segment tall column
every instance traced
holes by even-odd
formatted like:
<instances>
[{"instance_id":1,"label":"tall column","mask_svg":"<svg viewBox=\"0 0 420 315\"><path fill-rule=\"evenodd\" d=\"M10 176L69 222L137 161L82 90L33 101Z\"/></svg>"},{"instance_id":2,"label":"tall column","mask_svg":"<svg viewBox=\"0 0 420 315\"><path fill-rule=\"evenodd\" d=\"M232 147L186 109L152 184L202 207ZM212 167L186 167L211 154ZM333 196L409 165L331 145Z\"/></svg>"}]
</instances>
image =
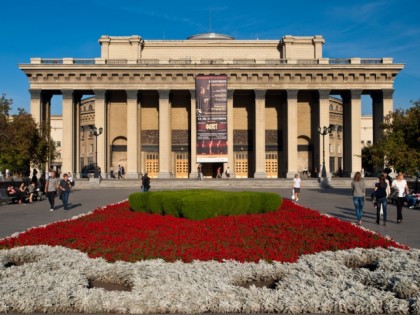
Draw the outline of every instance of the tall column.
<instances>
[{"instance_id":1,"label":"tall column","mask_svg":"<svg viewBox=\"0 0 420 315\"><path fill-rule=\"evenodd\" d=\"M51 100L53 95L49 92L43 91L41 94L41 123L42 123L46 126L47 130L46 130L50 136L51 116Z\"/></svg>"},{"instance_id":2,"label":"tall column","mask_svg":"<svg viewBox=\"0 0 420 315\"><path fill-rule=\"evenodd\" d=\"M344 128L343 139L344 175L348 177L353 177L356 172L361 171L361 90L351 90L350 93L343 95L343 122Z\"/></svg>"},{"instance_id":3,"label":"tall column","mask_svg":"<svg viewBox=\"0 0 420 315\"><path fill-rule=\"evenodd\" d=\"M47 92L36 89L30 89L30 111L42 135L48 137L50 140L51 132L50 127L51 123L50 120L50 116L51 100L52 94ZM43 168L48 171L50 164L51 166L52 159L50 150L48 150L48 156L46 164Z\"/></svg>"},{"instance_id":4,"label":"tall column","mask_svg":"<svg viewBox=\"0 0 420 315\"><path fill-rule=\"evenodd\" d=\"M254 145L255 151L255 171L254 178L267 178L266 169L265 144L265 100L266 90L255 90L255 141Z\"/></svg>"},{"instance_id":5,"label":"tall column","mask_svg":"<svg viewBox=\"0 0 420 315\"><path fill-rule=\"evenodd\" d=\"M41 94L41 90L35 89L31 89L29 90L30 96L30 112L38 126L41 126L42 117L42 113Z\"/></svg>"},{"instance_id":6,"label":"tall column","mask_svg":"<svg viewBox=\"0 0 420 315\"><path fill-rule=\"evenodd\" d=\"M322 127L321 128L330 126L329 111L329 98L330 90L318 90L319 97L318 118L318 125L314 126L316 130L315 131L317 135L316 140L316 154L319 158L317 159L317 163L316 167L321 171L320 165L322 165L323 159L323 150L325 153L325 166L327 177L331 177L330 171L330 167L329 154L330 156L329 147L329 138L330 140L329 134L324 136L320 135L318 131L318 127ZM323 136L325 141L325 147L323 147Z\"/></svg>"},{"instance_id":7,"label":"tall column","mask_svg":"<svg viewBox=\"0 0 420 315\"><path fill-rule=\"evenodd\" d=\"M139 178L138 161L139 156L138 151L139 136L138 121L138 90L126 90L127 98L127 163L126 178Z\"/></svg>"},{"instance_id":8,"label":"tall column","mask_svg":"<svg viewBox=\"0 0 420 315\"><path fill-rule=\"evenodd\" d=\"M171 116L171 106L169 96L170 90L159 90L159 155L159 169L158 178L170 178L171 176Z\"/></svg>"},{"instance_id":9,"label":"tall column","mask_svg":"<svg viewBox=\"0 0 420 315\"><path fill-rule=\"evenodd\" d=\"M384 89L378 93L374 93L372 96L373 103L372 106L373 118L373 143L375 143L381 139L383 134L383 130L380 127L384 120L384 119L389 113L393 111L393 97L394 89Z\"/></svg>"},{"instance_id":10,"label":"tall column","mask_svg":"<svg viewBox=\"0 0 420 315\"><path fill-rule=\"evenodd\" d=\"M101 168L101 176L105 178L107 163L106 165L107 147L106 143L107 135L107 131L106 108L106 90L94 90L95 98L95 125L99 131L99 128L103 128L103 133L97 136L95 140L97 145L95 149L97 153L97 161L93 161L98 164L96 165Z\"/></svg>"},{"instance_id":11,"label":"tall column","mask_svg":"<svg viewBox=\"0 0 420 315\"><path fill-rule=\"evenodd\" d=\"M62 94L63 98L62 103L63 134L62 145L62 171L65 173L69 172L74 173L75 171L76 140L75 137L75 106L73 96L73 90L62 90Z\"/></svg>"},{"instance_id":12,"label":"tall column","mask_svg":"<svg viewBox=\"0 0 420 315\"><path fill-rule=\"evenodd\" d=\"M80 108L81 104L82 94L78 93L76 94L78 95L74 95L75 111L75 137L76 141L75 146L75 173L72 175L77 178L80 178L81 169L80 160L81 153L80 128Z\"/></svg>"},{"instance_id":13,"label":"tall column","mask_svg":"<svg viewBox=\"0 0 420 315\"><path fill-rule=\"evenodd\" d=\"M190 133L190 146L191 150L190 155L190 172L189 177L192 178L198 178L197 167L197 132L196 109L196 101L195 90L190 90L191 101L190 106L190 111L191 115L190 120L190 124L191 128Z\"/></svg>"},{"instance_id":14,"label":"tall column","mask_svg":"<svg viewBox=\"0 0 420 315\"><path fill-rule=\"evenodd\" d=\"M235 177L235 165L234 160L235 162L234 153L234 132L233 119L234 121L233 112L233 104L234 90L228 90L227 93L227 134L228 142L227 140L228 150L228 162L225 168L229 167L230 173L230 177L233 178Z\"/></svg>"},{"instance_id":15,"label":"tall column","mask_svg":"<svg viewBox=\"0 0 420 315\"><path fill-rule=\"evenodd\" d=\"M287 163L286 168L286 178L293 178L297 172L297 156L298 158L297 149L297 123L298 125L297 116L297 100L298 90L286 90L287 96L286 116L287 124L283 130L284 144L284 150L286 150Z\"/></svg>"},{"instance_id":16,"label":"tall column","mask_svg":"<svg viewBox=\"0 0 420 315\"><path fill-rule=\"evenodd\" d=\"M46 131L50 125L50 116L51 102L52 94L47 91L43 91L35 89L29 90L31 96L30 105L30 111L35 121L42 132Z\"/></svg>"}]
</instances>

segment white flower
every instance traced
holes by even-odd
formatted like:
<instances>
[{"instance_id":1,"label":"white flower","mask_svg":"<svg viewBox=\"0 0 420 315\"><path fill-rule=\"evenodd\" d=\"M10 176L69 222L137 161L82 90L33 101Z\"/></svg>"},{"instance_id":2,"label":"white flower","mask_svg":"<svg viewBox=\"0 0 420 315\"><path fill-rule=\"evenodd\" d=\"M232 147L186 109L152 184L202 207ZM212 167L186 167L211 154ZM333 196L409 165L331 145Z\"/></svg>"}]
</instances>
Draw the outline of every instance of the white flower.
<instances>
[{"instance_id":1,"label":"white flower","mask_svg":"<svg viewBox=\"0 0 420 315\"><path fill-rule=\"evenodd\" d=\"M281 312L292 313L356 313L361 314L380 313L419 314L418 302L420 282L420 251L415 249L408 251L397 249L356 249L302 256L295 264L269 263L262 261L258 263L241 263L234 261L215 262L167 263L162 260L153 260L130 263L123 262L109 263L102 259L89 259L85 253L61 247L33 246L0 251L0 312L76 312L93 313L98 312L121 313L202 313L206 312L233 313ZM132 287L130 292L108 291L101 288L88 289L88 285L93 279ZM276 289L260 288L252 285L252 281L276 281ZM241 285L250 284L248 288Z\"/></svg>"}]
</instances>

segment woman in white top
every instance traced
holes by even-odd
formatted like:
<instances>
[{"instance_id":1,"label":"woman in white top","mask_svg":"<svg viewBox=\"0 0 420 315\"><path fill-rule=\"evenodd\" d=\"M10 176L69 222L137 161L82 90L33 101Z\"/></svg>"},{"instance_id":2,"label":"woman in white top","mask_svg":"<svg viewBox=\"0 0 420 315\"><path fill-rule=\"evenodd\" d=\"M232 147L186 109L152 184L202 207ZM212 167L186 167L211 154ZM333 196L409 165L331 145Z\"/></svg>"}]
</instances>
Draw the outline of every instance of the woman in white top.
<instances>
[{"instance_id":1,"label":"woman in white top","mask_svg":"<svg viewBox=\"0 0 420 315\"><path fill-rule=\"evenodd\" d=\"M299 197L301 185L301 179L299 178L299 174L296 174L294 179L293 180L294 198L297 202L299 199Z\"/></svg>"},{"instance_id":2,"label":"woman in white top","mask_svg":"<svg viewBox=\"0 0 420 315\"><path fill-rule=\"evenodd\" d=\"M396 179L392 181L392 187L398 191L398 197L396 201L397 211L397 223L401 223L402 219L403 219L402 214L402 208L404 203L405 195L409 193L409 189L406 180L404 180L404 174L401 172L399 172Z\"/></svg>"}]
</instances>

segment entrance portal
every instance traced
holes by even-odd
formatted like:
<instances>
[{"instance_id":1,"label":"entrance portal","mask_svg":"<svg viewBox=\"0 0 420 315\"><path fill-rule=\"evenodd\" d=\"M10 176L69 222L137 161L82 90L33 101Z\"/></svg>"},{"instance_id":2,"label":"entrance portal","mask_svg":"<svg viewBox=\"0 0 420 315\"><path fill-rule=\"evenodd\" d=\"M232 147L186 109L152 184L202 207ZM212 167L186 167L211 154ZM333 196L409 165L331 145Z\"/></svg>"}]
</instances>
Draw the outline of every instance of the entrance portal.
<instances>
[{"instance_id":1,"label":"entrance portal","mask_svg":"<svg viewBox=\"0 0 420 315\"><path fill-rule=\"evenodd\" d=\"M221 173L223 174L223 163L202 163L202 167L203 177L208 178L216 178L217 174L217 170L220 166L221 169Z\"/></svg>"}]
</instances>

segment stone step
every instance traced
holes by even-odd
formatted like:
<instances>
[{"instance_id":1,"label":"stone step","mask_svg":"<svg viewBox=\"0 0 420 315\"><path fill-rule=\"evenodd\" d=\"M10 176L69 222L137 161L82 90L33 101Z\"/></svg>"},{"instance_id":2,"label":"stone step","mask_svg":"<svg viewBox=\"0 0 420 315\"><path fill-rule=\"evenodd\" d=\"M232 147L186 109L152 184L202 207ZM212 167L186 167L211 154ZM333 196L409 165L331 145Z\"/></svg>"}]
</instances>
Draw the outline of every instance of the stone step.
<instances>
[{"instance_id":1,"label":"stone step","mask_svg":"<svg viewBox=\"0 0 420 315\"><path fill-rule=\"evenodd\" d=\"M225 188L249 189L254 188L285 188L292 187L292 180L290 179L232 179L208 179L201 180L193 179L151 179L151 187L158 190L167 189L208 188L212 189ZM101 180L92 178L90 179L77 179L75 183L75 188L85 189L100 188L133 188L138 187L140 190L141 182L139 179L124 179L120 180L114 179L105 179ZM331 187L336 188L350 188L352 179L348 178L331 179L326 181L315 179L302 179L302 187L305 188ZM373 188L376 178L365 179L366 188Z\"/></svg>"}]
</instances>

